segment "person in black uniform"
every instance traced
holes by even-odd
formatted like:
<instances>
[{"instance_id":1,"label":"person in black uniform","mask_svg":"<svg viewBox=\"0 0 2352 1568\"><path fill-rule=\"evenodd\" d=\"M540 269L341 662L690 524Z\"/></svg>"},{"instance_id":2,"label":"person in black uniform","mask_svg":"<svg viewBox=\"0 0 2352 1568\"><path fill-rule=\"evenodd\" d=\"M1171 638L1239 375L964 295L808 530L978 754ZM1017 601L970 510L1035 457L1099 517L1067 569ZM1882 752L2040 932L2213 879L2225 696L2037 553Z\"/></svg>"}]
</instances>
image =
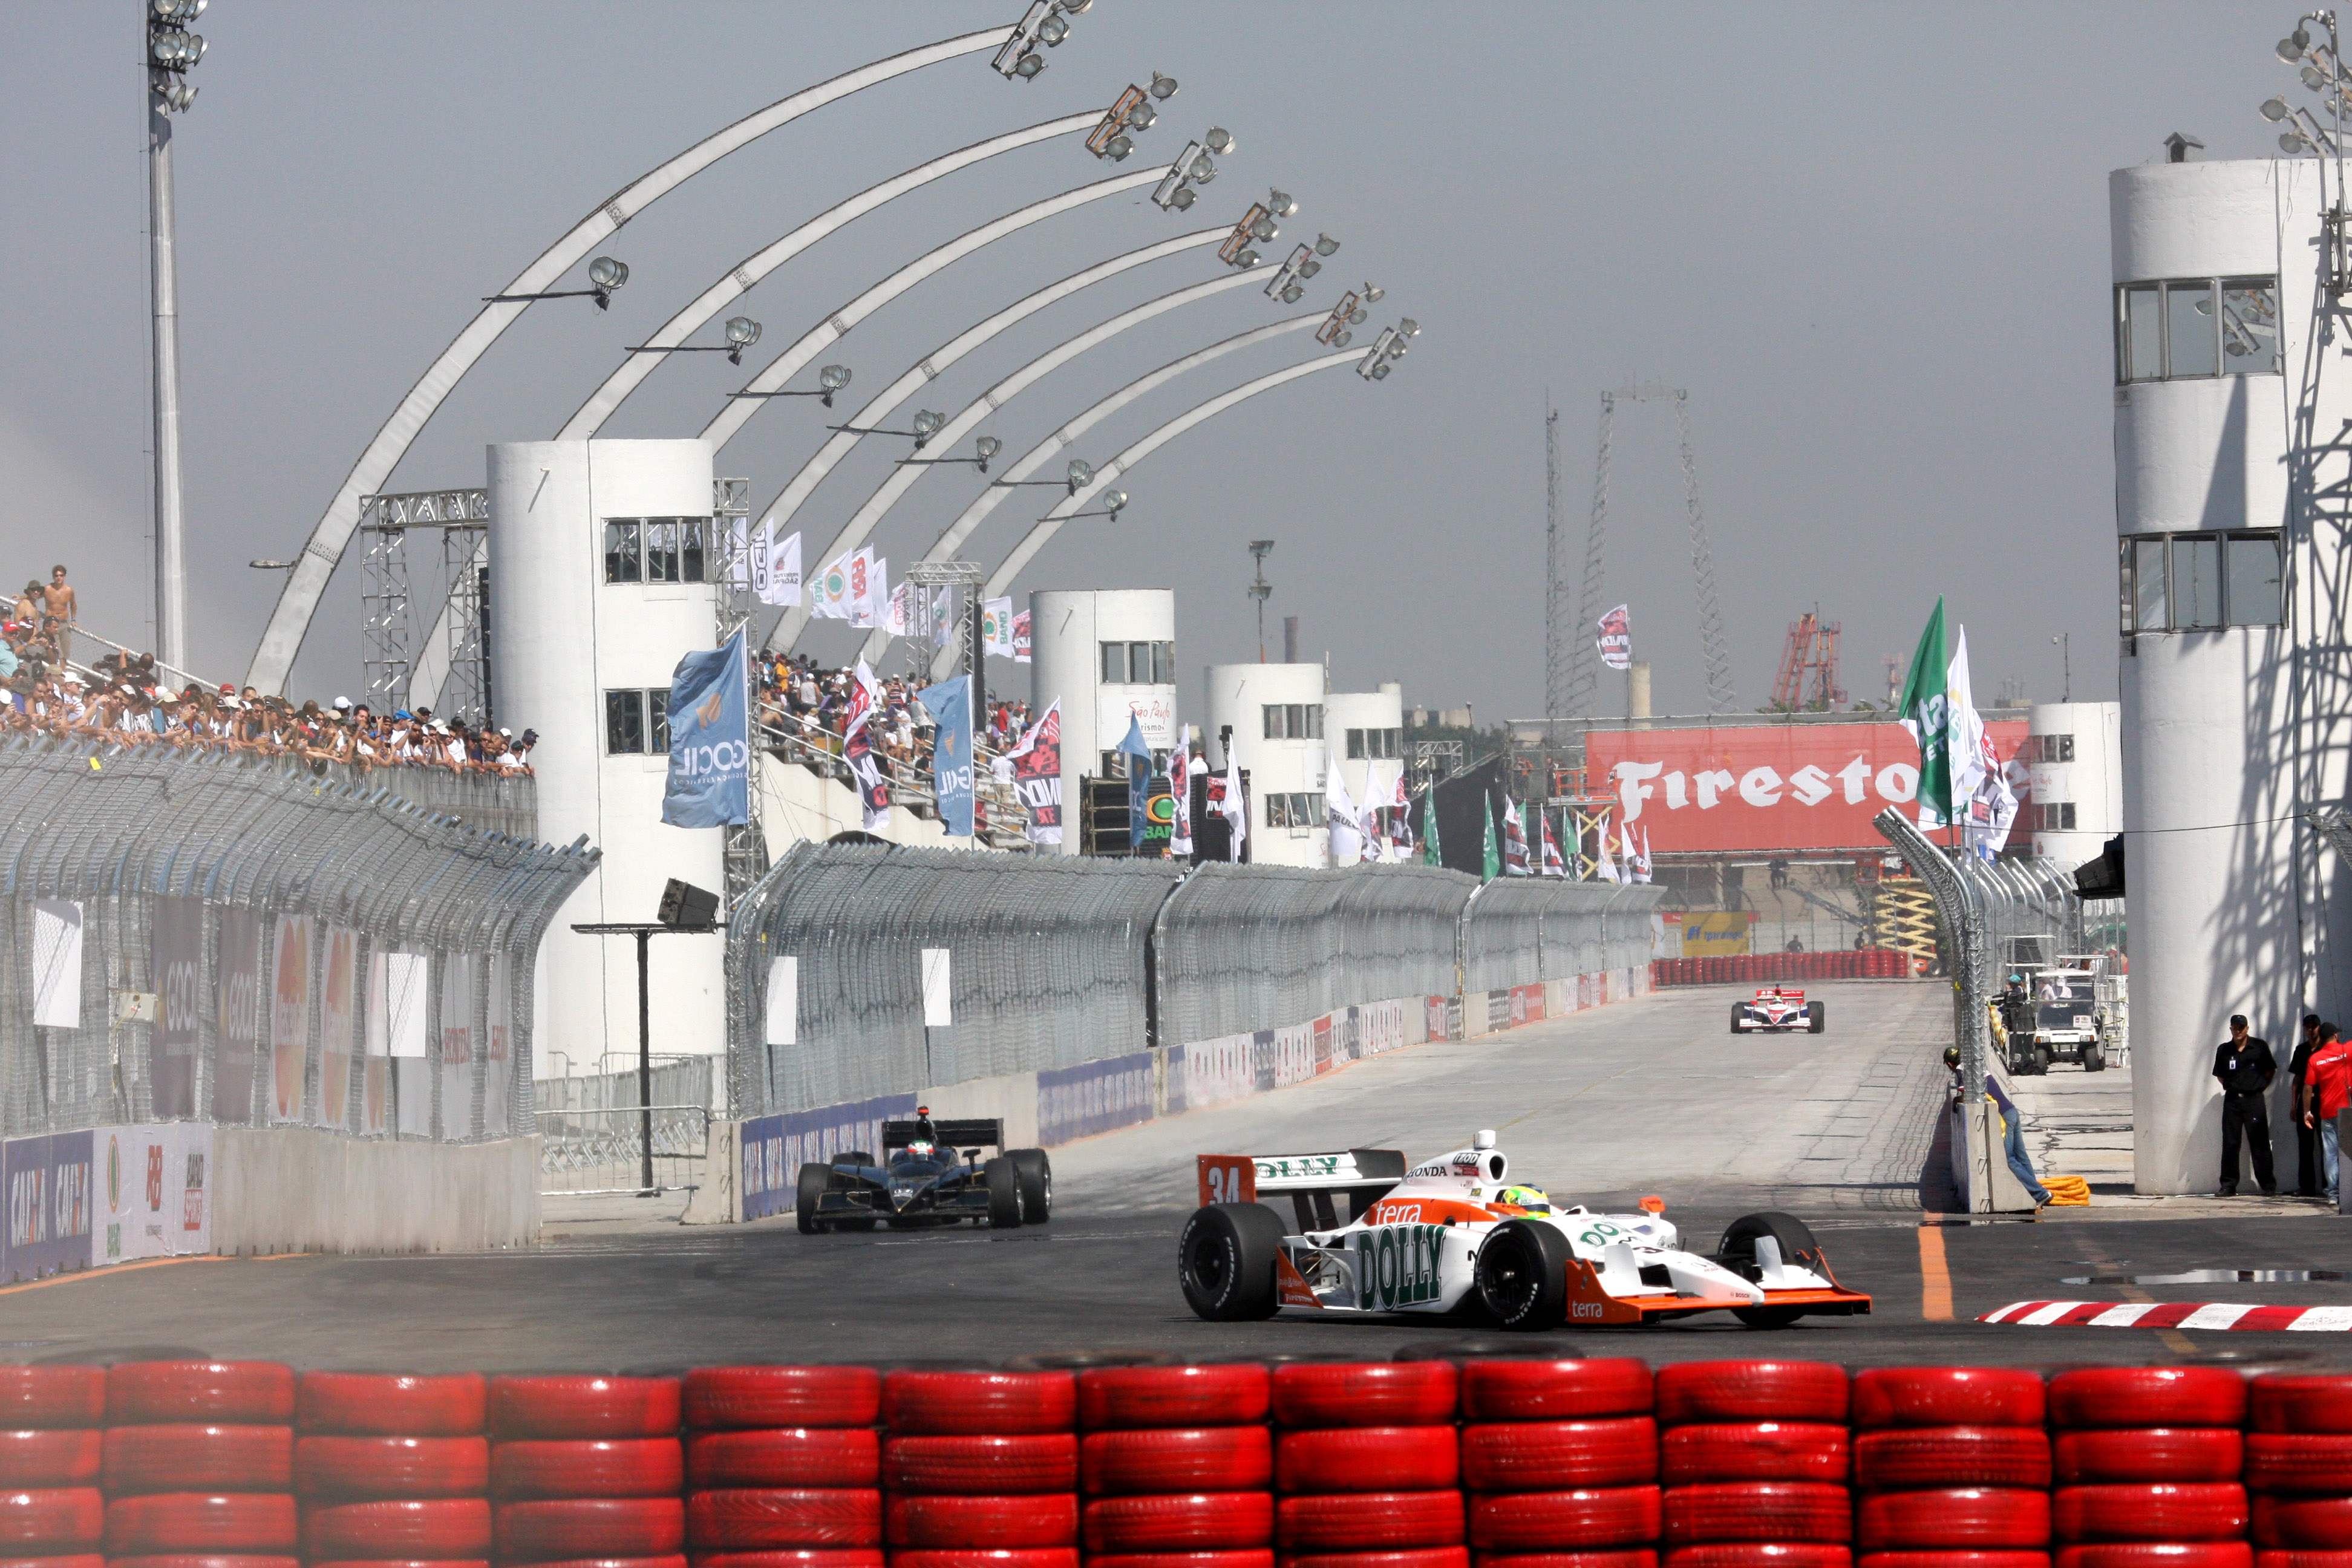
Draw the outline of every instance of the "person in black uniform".
<instances>
[{"instance_id":1,"label":"person in black uniform","mask_svg":"<svg viewBox=\"0 0 2352 1568\"><path fill-rule=\"evenodd\" d=\"M2306 1014L2302 1020L2301 1039L2292 1054L2289 1070L2294 1090L2293 1103L2298 1110L2293 1120L2295 1127L2298 1176L2297 1194L2305 1196L2318 1196L2321 1193L2321 1157L2316 1131L2305 1125L2300 1110L2307 1077L2307 1064L2318 1044L2321 1020L2316 1014Z\"/></svg>"},{"instance_id":2,"label":"person in black uniform","mask_svg":"<svg viewBox=\"0 0 2352 1568\"><path fill-rule=\"evenodd\" d=\"M2213 1074L2223 1089L2221 1167L2219 1192L2221 1196L2236 1195L2242 1133L2262 1194L2268 1196L2277 1193L2263 1095L2275 1077L2276 1065L2267 1042L2248 1033L2248 1020L2241 1014L2230 1017L2231 1038L2217 1047Z\"/></svg>"}]
</instances>

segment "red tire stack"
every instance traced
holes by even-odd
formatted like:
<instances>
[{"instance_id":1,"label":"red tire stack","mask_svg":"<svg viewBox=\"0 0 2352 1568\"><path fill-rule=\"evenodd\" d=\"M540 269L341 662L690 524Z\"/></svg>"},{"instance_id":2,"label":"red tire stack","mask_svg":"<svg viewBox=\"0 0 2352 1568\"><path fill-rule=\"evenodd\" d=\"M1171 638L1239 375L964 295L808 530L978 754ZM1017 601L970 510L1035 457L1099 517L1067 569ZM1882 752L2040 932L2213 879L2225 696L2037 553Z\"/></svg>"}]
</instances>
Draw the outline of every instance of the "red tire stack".
<instances>
[{"instance_id":1,"label":"red tire stack","mask_svg":"<svg viewBox=\"0 0 2352 1568\"><path fill-rule=\"evenodd\" d=\"M153 1362L120 1363L107 1372L107 1422L102 1458L107 1559L162 1568L161 1560L206 1559L207 1568L296 1568L299 1531L291 1473L296 1375L288 1366L264 1363Z\"/></svg>"},{"instance_id":2,"label":"red tire stack","mask_svg":"<svg viewBox=\"0 0 2352 1568\"><path fill-rule=\"evenodd\" d=\"M566 1374L495 1377L488 1387L496 1556L502 1564L553 1564L593 1561L604 1568L684 1568L683 1447L679 1437L680 1384L675 1378Z\"/></svg>"},{"instance_id":3,"label":"red tire stack","mask_svg":"<svg viewBox=\"0 0 2352 1568\"><path fill-rule=\"evenodd\" d=\"M2251 1496L2252 1534L2259 1568L2352 1568L2352 1375L2270 1374L2254 1379L2250 1387L2250 1430L2246 1436L2244 1479Z\"/></svg>"},{"instance_id":4,"label":"red tire stack","mask_svg":"<svg viewBox=\"0 0 2352 1568\"><path fill-rule=\"evenodd\" d=\"M2248 1502L2242 1474L2248 1390L2242 1375L2220 1368L2139 1367L2085 1369L2060 1373L2048 1384L2049 1423L2054 1434L2053 1519L2058 1568L2252 1568Z\"/></svg>"},{"instance_id":5,"label":"red tire stack","mask_svg":"<svg viewBox=\"0 0 2352 1568\"><path fill-rule=\"evenodd\" d=\"M303 1554L314 1568L361 1568L394 1562L427 1562L468 1568L488 1563L492 1544L485 1379L473 1373L430 1376L310 1372L302 1375L297 1391L294 1482L301 1500Z\"/></svg>"},{"instance_id":6,"label":"red tire stack","mask_svg":"<svg viewBox=\"0 0 2352 1568\"><path fill-rule=\"evenodd\" d=\"M1262 1363L1223 1365L1111 1367L1083 1371L1077 1378L1083 1545L1090 1568L1274 1568L1273 1444L1265 1423L1270 1405L1270 1375Z\"/></svg>"},{"instance_id":7,"label":"red tire stack","mask_svg":"<svg viewBox=\"0 0 2352 1568\"><path fill-rule=\"evenodd\" d=\"M1467 1568L1464 1503L1459 1487L1458 1371L1452 1362L1434 1360L1374 1363L1293 1363L1277 1366L1272 1374L1271 1406L1276 1430L1276 1542L1285 1568Z\"/></svg>"},{"instance_id":8,"label":"red tire stack","mask_svg":"<svg viewBox=\"0 0 2352 1568\"><path fill-rule=\"evenodd\" d=\"M1660 1368L1655 1378L1656 1417L1661 1429L1662 1531L1666 1568L1849 1568L1852 1515L1848 1485L1848 1376L1841 1366L1796 1362L1731 1361L1684 1363Z\"/></svg>"},{"instance_id":9,"label":"red tire stack","mask_svg":"<svg viewBox=\"0 0 2352 1568\"><path fill-rule=\"evenodd\" d=\"M1078 1533L1076 1396L1075 1375L1067 1371L1025 1372L900 1370L886 1374L881 1389L885 1537L893 1568L1076 1568Z\"/></svg>"},{"instance_id":10,"label":"red tire stack","mask_svg":"<svg viewBox=\"0 0 2352 1568\"><path fill-rule=\"evenodd\" d=\"M689 1373L684 1382L688 1541L698 1568L883 1568L879 1440L873 1428L879 1414L881 1374L865 1367L765 1365L704 1368Z\"/></svg>"},{"instance_id":11,"label":"red tire stack","mask_svg":"<svg viewBox=\"0 0 2352 1568\"><path fill-rule=\"evenodd\" d=\"M1480 1568L1655 1568L1661 1510L1652 1373L1640 1360L1471 1362L1462 1369L1462 1475L1469 1498L1469 1534Z\"/></svg>"},{"instance_id":12,"label":"red tire stack","mask_svg":"<svg viewBox=\"0 0 2352 1568\"><path fill-rule=\"evenodd\" d=\"M2039 1374L2028 1371L1952 1367L1876 1368L1855 1374L1853 1384L1856 1534L1861 1568L2049 1568L2051 1447L2044 1421L2044 1388Z\"/></svg>"},{"instance_id":13,"label":"red tire stack","mask_svg":"<svg viewBox=\"0 0 2352 1568\"><path fill-rule=\"evenodd\" d=\"M106 1394L106 1373L95 1366L0 1367L0 1556L12 1560L47 1559L58 1568L100 1568L104 1515L101 1478Z\"/></svg>"}]
</instances>

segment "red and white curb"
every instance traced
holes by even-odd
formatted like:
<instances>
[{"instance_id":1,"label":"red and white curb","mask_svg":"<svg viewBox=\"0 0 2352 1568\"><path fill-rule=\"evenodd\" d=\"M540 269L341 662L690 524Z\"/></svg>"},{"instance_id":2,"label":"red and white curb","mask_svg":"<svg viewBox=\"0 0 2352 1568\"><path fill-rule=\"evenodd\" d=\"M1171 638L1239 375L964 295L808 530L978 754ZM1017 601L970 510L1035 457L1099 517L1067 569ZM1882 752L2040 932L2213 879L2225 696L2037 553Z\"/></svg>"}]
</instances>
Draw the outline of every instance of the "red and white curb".
<instances>
[{"instance_id":1,"label":"red and white curb","mask_svg":"<svg viewBox=\"0 0 2352 1568\"><path fill-rule=\"evenodd\" d=\"M1978 1318L1977 1322L2037 1326L2323 1331L2352 1331L2352 1306L2290 1306L2220 1303L2119 1303L2058 1300L2014 1302Z\"/></svg>"}]
</instances>

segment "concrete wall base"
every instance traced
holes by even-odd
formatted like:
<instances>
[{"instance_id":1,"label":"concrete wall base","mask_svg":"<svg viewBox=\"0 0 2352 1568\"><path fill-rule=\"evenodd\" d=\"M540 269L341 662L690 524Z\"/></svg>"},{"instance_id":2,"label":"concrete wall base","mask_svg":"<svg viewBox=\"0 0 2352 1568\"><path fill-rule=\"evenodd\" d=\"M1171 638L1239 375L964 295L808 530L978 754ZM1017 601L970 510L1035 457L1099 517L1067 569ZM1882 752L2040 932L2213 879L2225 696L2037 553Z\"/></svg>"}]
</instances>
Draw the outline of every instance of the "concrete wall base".
<instances>
[{"instance_id":1,"label":"concrete wall base","mask_svg":"<svg viewBox=\"0 0 2352 1568\"><path fill-rule=\"evenodd\" d=\"M537 1244L541 1235L540 1141L536 1136L471 1144L359 1140L310 1129L221 1127L215 1130L214 1250L226 1256L303 1252L386 1253L481 1251Z\"/></svg>"}]
</instances>

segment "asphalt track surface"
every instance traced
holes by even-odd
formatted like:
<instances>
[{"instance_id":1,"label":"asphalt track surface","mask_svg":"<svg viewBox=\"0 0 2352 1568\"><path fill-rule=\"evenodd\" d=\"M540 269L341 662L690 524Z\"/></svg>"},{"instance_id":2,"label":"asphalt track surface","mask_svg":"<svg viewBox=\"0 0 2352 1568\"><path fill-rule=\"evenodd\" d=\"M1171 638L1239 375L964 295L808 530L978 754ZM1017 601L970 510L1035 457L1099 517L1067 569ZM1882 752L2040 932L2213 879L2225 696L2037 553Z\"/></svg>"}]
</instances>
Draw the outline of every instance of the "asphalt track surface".
<instances>
[{"instance_id":1,"label":"asphalt track surface","mask_svg":"<svg viewBox=\"0 0 2352 1568\"><path fill-rule=\"evenodd\" d=\"M1186 1310L1174 1279L1173 1235L1193 1200L1196 1152L1297 1153L1351 1146L1398 1147L1415 1158L1462 1145L1479 1127L1496 1128L1518 1181L1544 1185L1558 1203L1621 1209L1653 1193L1700 1250L1741 1212L1780 1207L1811 1222L1843 1282L1874 1295L1875 1313L1757 1332L1719 1313L1643 1330L1562 1331L1546 1342L1585 1355L1638 1354L1655 1362L1774 1354L1850 1363L2121 1363L2202 1360L2352 1366L2352 1334L2018 1328L1975 1324L1976 1315L2019 1300L2210 1300L2309 1305L2352 1300L2346 1283L2135 1286L2129 1275L2201 1268L2352 1270L2352 1226L2306 1207L2203 1204L2047 1211L2042 1220L1968 1224L1921 1211L1949 992L1935 983L1861 983L1824 987L1830 1027L1822 1037L1731 1037L1728 989L1675 991L1476 1041L1408 1048L1276 1093L1056 1150L1055 1219L1025 1229L801 1237L788 1219L717 1229L624 1220L553 1223L541 1248L493 1255L171 1261L0 1289L0 1360L79 1359L182 1350L331 1367L414 1370L673 1367L731 1360L985 1363L1084 1350L1149 1350L1203 1360L1272 1354L1381 1360L1409 1345L1492 1339L1475 1320L1286 1313L1261 1324L1205 1324Z\"/></svg>"}]
</instances>

